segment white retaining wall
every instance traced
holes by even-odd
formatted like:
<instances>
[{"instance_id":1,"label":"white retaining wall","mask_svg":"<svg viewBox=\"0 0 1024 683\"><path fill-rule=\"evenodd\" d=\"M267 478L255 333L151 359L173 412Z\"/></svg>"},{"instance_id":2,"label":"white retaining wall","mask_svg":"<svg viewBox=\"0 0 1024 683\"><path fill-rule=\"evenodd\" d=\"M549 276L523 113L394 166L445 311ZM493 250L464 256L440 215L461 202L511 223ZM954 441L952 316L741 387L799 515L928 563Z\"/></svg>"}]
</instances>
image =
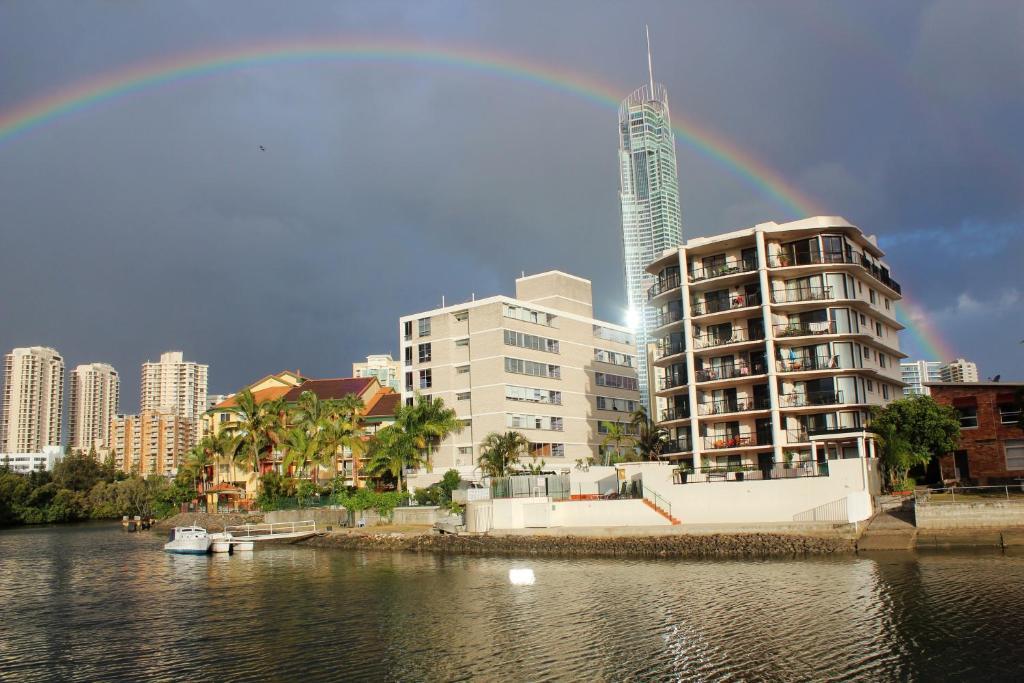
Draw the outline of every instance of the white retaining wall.
<instances>
[{"instance_id":1,"label":"white retaining wall","mask_svg":"<svg viewBox=\"0 0 1024 683\"><path fill-rule=\"evenodd\" d=\"M535 528L607 526L612 527L671 525L666 518L650 508L641 500L630 499L616 500L552 501L548 498L496 499L492 501L491 529L500 530Z\"/></svg>"}]
</instances>

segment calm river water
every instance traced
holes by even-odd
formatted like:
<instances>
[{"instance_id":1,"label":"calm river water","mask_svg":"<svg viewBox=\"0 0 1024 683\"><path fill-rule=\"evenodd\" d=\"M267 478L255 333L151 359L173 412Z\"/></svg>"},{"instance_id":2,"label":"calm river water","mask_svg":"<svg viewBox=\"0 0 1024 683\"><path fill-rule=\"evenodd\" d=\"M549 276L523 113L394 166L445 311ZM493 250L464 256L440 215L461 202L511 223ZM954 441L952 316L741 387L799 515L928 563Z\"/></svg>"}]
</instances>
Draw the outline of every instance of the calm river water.
<instances>
[{"instance_id":1,"label":"calm river water","mask_svg":"<svg viewBox=\"0 0 1024 683\"><path fill-rule=\"evenodd\" d=\"M0 679L16 681L85 680L680 680L906 680L1021 679L1024 674L1020 647L1024 629L1024 556L989 554L883 555L795 561L665 561L508 559L360 552L282 547L240 556L171 556L162 552L162 536L126 533L114 524L0 530ZM512 583L510 570L533 572L532 586Z\"/></svg>"}]
</instances>

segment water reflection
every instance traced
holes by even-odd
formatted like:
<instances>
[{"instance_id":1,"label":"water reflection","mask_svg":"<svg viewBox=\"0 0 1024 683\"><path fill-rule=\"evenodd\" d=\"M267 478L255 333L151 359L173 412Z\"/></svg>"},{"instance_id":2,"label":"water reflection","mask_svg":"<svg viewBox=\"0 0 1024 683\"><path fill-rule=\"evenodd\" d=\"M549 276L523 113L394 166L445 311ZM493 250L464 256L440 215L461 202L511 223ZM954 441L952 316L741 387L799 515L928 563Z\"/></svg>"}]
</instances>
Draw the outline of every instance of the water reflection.
<instances>
[{"instance_id":1,"label":"water reflection","mask_svg":"<svg viewBox=\"0 0 1024 683\"><path fill-rule=\"evenodd\" d=\"M15 680L155 678L256 680L285 679L453 680L471 678L517 680L644 680L730 678L753 680L1012 678L1022 670L1015 653L1024 622L1024 558L1018 555L888 555L794 561L664 561L515 559L317 550L285 546L239 555L179 556L162 553L162 537L125 533L115 526L81 526L0 531L0 673Z\"/></svg>"}]
</instances>

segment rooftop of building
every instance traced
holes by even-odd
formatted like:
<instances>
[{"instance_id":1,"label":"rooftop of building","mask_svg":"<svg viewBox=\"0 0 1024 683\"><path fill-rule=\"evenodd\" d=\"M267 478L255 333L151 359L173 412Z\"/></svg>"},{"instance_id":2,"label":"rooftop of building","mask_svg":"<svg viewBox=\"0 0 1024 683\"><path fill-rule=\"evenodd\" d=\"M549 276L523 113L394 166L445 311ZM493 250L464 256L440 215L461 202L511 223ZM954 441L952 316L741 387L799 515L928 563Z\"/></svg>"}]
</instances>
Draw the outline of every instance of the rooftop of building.
<instances>
[{"instance_id":1,"label":"rooftop of building","mask_svg":"<svg viewBox=\"0 0 1024 683\"><path fill-rule=\"evenodd\" d=\"M376 401L369 407L365 414L366 418L381 418L394 416L401 402L401 395L390 390L389 392L380 394Z\"/></svg>"},{"instance_id":2,"label":"rooftop of building","mask_svg":"<svg viewBox=\"0 0 1024 683\"><path fill-rule=\"evenodd\" d=\"M1001 380L999 381L957 382L923 382L923 386L938 388L944 388L942 387L965 389L978 388L1024 388L1024 380Z\"/></svg>"},{"instance_id":3,"label":"rooftop of building","mask_svg":"<svg viewBox=\"0 0 1024 683\"><path fill-rule=\"evenodd\" d=\"M339 399L349 395L361 395L371 383L377 382L375 377L368 378L344 378L322 379L309 379L299 385L290 388L284 396L285 402L296 402L304 391L311 391L321 400Z\"/></svg>"}]
</instances>

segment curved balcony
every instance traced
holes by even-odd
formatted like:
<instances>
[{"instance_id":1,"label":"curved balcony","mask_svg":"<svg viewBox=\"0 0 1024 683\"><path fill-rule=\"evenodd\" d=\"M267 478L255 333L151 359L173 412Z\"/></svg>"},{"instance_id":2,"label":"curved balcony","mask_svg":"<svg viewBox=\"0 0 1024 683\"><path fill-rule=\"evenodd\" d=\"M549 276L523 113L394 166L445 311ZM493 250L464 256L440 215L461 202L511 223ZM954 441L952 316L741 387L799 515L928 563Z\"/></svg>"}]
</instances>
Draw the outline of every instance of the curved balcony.
<instances>
[{"instance_id":1,"label":"curved balcony","mask_svg":"<svg viewBox=\"0 0 1024 683\"><path fill-rule=\"evenodd\" d=\"M835 321L820 321L822 322L800 323L786 323L773 325L773 333L776 339L783 339L797 337L829 335L837 334Z\"/></svg>"},{"instance_id":2,"label":"curved balcony","mask_svg":"<svg viewBox=\"0 0 1024 683\"><path fill-rule=\"evenodd\" d=\"M740 432L734 434L703 436L703 450L707 451L748 448L772 445L771 434L766 432Z\"/></svg>"},{"instance_id":3,"label":"curved balcony","mask_svg":"<svg viewBox=\"0 0 1024 683\"><path fill-rule=\"evenodd\" d=\"M690 411L686 409L668 408L662 410L661 415L661 422L668 422L689 419L690 417Z\"/></svg>"},{"instance_id":4,"label":"curved balcony","mask_svg":"<svg viewBox=\"0 0 1024 683\"><path fill-rule=\"evenodd\" d=\"M653 331L679 323L683 320L683 313L681 310L667 309L669 310L659 311L655 318Z\"/></svg>"},{"instance_id":5,"label":"curved balcony","mask_svg":"<svg viewBox=\"0 0 1024 683\"><path fill-rule=\"evenodd\" d=\"M656 361L663 360L668 358L685 352L685 345L681 343L671 344L657 343L654 355L654 360Z\"/></svg>"},{"instance_id":6,"label":"curved balcony","mask_svg":"<svg viewBox=\"0 0 1024 683\"><path fill-rule=\"evenodd\" d=\"M852 250L844 253L830 252L826 253L814 252L797 254L779 253L768 255L768 266L772 268L785 268L797 266L843 264L861 266L871 277L900 296L903 291L899 282L890 277L887 269L876 263L862 252Z\"/></svg>"},{"instance_id":7,"label":"curved balcony","mask_svg":"<svg viewBox=\"0 0 1024 683\"><path fill-rule=\"evenodd\" d=\"M833 287L829 286L823 287L798 287L773 290L771 296L772 304L783 304L822 301L829 301L833 299Z\"/></svg>"},{"instance_id":8,"label":"curved balcony","mask_svg":"<svg viewBox=\"0 0 1024 683\"><path fill-rule=\"evenodd\" d=\"M812 356L808 357L801 357L777 361L777 371L782 373L803 372L840 369L838 356Z\"/></svg>"},{"instance_id":9,"label":"curved balcony","mask_svg":"<svg viewBox=\"0 0 1024 683\"><path fill-rule=\"evenodd\" d=\"M693 450L689 434L683 434L674 439L668 441L663 447L661 451L661 455L665 456L677 454L687 453Z\"/></svg>"},{"instance_id":10,"label":"curved balcony","mask_svg":"<svg viewBox=\"0 0 1024 683\"><path fill-rule=\"evenodd\" d=\"M771 405L769 397L764 398L728 399L716 401L712 401L698 404L698 415L703 416L721 415L746 412L770 410Z\"/></svg>"},{"instance_id":11,"label":"curved balcony","mask_svg":"<svg viewBox=\"0 0 1024 683\"><path fill-rule=\"evenodd\" d=\"M677 274L672 276L659 280L648 289L647 296L648 302L664 294L681 287L682 281L680 276Z\"/></svg>"},{"instance_id":12,"label":"curved balcony","mask_svg":"<svg viewBox=\"0 0 1024 683\"><path fill-rule=\"evenodd\" d=\"M796 408L822 406L837 405L844 403L843 392L820 391L818 392L806 392L802 393L794 392L780 395L780 408Z\"/></svg>"},{"instance_id":13,"label":"curved balcony","mask_svg":"<svg viewBox=\"0 0 1024 683\"><path fill-rule=\"evenodd\" d=\"M676 376L670 375L658 378L657 387L658 391L664 391L680 387L685 387L688 383L686 377Z\"/></svg>"},{"instance_id":14,"label":"curved balcony","mask_svg":"<svg viewBox=\"0 0 1024 683\"><path fill-rule=\"evenodd\" d=\"M743 294L738 294L728 297L724 297L694 302L691 306L691 315L694 317L703 316L726 311L747 308L761 305L762 301L759 293L749 295Z\"/></svg>"},{"instance_id":15,"label":"curved balcony","mask_svg":"<svg viewBox=\"0 0 1024 683\"><path fill-rule=\"evenodd\" d=\"M756 262L751 260L735 259L727 259L722 263L717 265L695 269L689 273L689 279L691 283L701 282L722 277L756 271L758 266Z\"/></svg>"},{"instance_id":16,"label":"curved balcony","mask_svg":"<svg viewBox=\"0 0 1024 683\"><path fill-rule=\"evenodd\" d=\"M695 382L708 382L729 379L742 378L767 374L767 365L762 362L747 363L742 361L730 364L708 367L697 370L695 374Z\"/></svg>"},{"instance_id":17,"label":"curved balcony","mask_svg":"<svg viewBox=\"0 0 1024 683\"><path fill-rule=\"evenodd\" d=\"M764 331L755 331L752 335L748 330L741 328L733 328L730 334L726 335L724 334L712 333L694 337L694 344L695 350L704 350L744 343L764 341Z\"/></svg>"}]
</instances>

